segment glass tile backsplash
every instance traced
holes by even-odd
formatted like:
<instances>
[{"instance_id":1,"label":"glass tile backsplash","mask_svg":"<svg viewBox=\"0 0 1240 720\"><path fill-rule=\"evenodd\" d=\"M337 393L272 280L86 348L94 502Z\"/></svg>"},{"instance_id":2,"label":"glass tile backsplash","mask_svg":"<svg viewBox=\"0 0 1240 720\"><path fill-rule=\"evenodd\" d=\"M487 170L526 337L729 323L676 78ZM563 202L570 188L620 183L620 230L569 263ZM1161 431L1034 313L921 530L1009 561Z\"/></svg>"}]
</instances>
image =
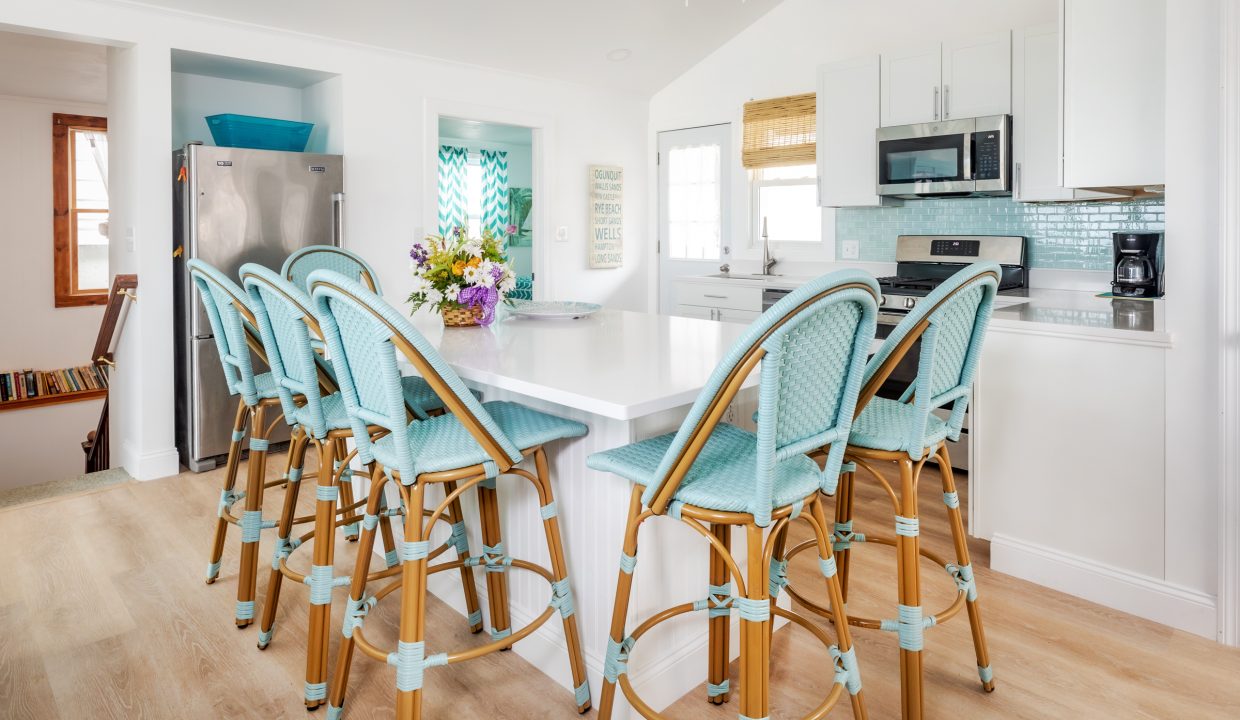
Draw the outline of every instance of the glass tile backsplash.
<instances>
[{"instance_id":1,"label":"glass tile backsplash","mask_svg":"<svg viewBox=\"0 0 1240 720\"><path fill-rule=\"evenodd\" d=\"M1009 198L953 198L906 201L902 207L842 208L836 211L837 258L841 257L838 244L845 240L858 240L861 261L892 262L895 258L895 242L898 235L929 234L957 234L1020 235L1028 238L1030 267L1087 270L1111 270L1111 233L1118 231L1164 232L1164 202L1162 198L1122 202L1032 204L1015 202Z\"/></svg>"}]
</instances>

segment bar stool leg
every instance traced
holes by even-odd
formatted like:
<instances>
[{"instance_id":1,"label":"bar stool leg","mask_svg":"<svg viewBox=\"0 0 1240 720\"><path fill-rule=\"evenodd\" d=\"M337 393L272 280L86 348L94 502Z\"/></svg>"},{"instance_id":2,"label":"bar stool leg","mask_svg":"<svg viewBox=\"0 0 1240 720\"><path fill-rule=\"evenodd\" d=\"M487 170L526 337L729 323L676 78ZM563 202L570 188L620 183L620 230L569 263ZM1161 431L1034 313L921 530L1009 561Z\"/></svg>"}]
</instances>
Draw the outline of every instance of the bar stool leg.
<instances>
[{"instance_id":1,"label":"bar stool leg","mask_svg":"<svg viewBox=\"0 0 1240 720\"><path fill-rule=\"evenodd\" d=\"M749 718L766 718L769 714L769 684L770 642L768 627L770 623L769 584L769 566L764 560L764 542L763 529L754 524L745 525L748 572L746 596L735 599L740 617L740 715Z\"/></svg>"},{"instance_id":2,"label":"bar stool leg","mask_svg":"<svg viewBox=\"0 0 1240 720\"><path fill-rule=\"evenodd\" d=\"M319 443L319 471L316 489L316 513L313 543L313 555L310 579L310 602L305 693L306 708L317 708L326 698L328 635L330 630L332 581L334 576L334 548L339 487L335 481L336 455L338 444L335 440L327 440Z\"/></svg>"},{"instance_id":3,"label":"bar stool leg","mask_svg":"<svg viewBox=\"0 0 1240 720\"><path fill-rule=\"evenodd\" d=\"M340 490L340 507L347 507L355 503L354 490L352 482L353 474L351 467L346 467L342 472L339 484ZM359 537L359 525L355 522L343 525L344 538L350 542L356 542ZM336 462L341 463L348 455L347 441L342 438L336 441L337 445L335 452Z\"/></svg>"},{"instance_id":4,"label":"bar stool leg","mask_svg":"<svg viewBox=\"0 0 1240 720\"><path fill-rule=\"evenodd\" d=\"M901 516L897 519L897 570L899 586L898 593L900 620L899 634L902 701L902 720L921 720L924 715L922 655L922 637L923 633L919 569L919 539L916 528L918 515L917 500L917 479L912 461L905 457L897 461L899 467ZM911 533L901 528L914 527Z\"/></svg>"},{"instance_id":5,"label":"bar stool leg","mask_svg":"<svg viewBox=\"0 0 1240 720\"><path fill-rule=\"evenodd\" d=\"M843 472L840 477L836 495L835 524L835 531L852 532L854 472ZM850 563L850 553L849 544L845 541L842 548L834 552L843 600L847 602L848 592L848 583Z\"/></svg>"},{"instance_id":6,"label":"bar stool leg","mask_svg":"<svg viewBox=\"0 0 1240 720\"><path fill-rule=\"evenodd\" d=\"M569 582L569 575L559 528L554 496L551 484L548 463L545 451L540 447L535 452L535 461L542 505L542 513L552 572L556 580L553 585L554 595L561 613L575 692L576 705L579 713L587 712L591 706L591 697Z\"/></svg>"},{"instance_id":7,"label":"bar stool leg","mask_svg":"<svg viewBox=\"0 0 1240 720\"><path fill-rule=\"evenodd\" d=\"M364 602L370 559L373 551L377 528L367 526L364 522L357 548L357 560L351 581L349 595L349 608L346 612L342 634L343 638L340 644L328 702L328 720L339 718L344 702L355 644L352 634L353 628L359 625L368 608ZM384 505L384 493L387 477L378 466L371 463L371 485L366 514L378 516ZM356 607L358 616L354 618L351 613Z\"/></svg>"},{"instance_id":8,"label":"bar stool leg","mask_svg":"<svg viewBox=\"0 0 1240 720\"><path fill-rule=\"evenodd\" d=\"M474 574L471 567L463 565L460 569L468 616L468 622L471 634L482 631L482 619ZM458 498L450 503L448 510L448 518L452 525L452 531L458 559L465 560L471 557L461 504ZM443 483L445 494L449 495L457 489L457 483L450 481Z\"/></svg>"},{"instance_id":9,"label":"bar stool leg","mask_svg":"<svg viewBox=\"0 0 1240 720\"><path fill-rule=\"evenodd\" d=\"M822 507L822 495L818 495L810 509L814 521L813 525L819 549L819 562L826 580L829 604L835 619L833 623L836 631L841 664L852 673L845 686L850 695L854 720L866 720L867 717L859 673L856 669L856 662L844 598L842 584L835 564L830 538L826 533L825 512Z\"/></svg>"},{"instance_id":10,"label":"bar stool leg","mask_svg":"<svg viewBox=\"0 0 1240 720\"><path fill-rule=\"evenodd\" d=\"M421 720L423 672L428 663L424 648L427 547L423 539L422 515L417 511L423 507L424 489L420 482L410 486L400 486L408 511L404 525L405 550L401 552L402 569L401 592L401 614L397 655L397 681L396 720Z\"/></svg>"},{"instance_id":11,"label":"bar stool leg","mask_svg":"<svg viewBox=\"0 0 1240 720\"><path fill-rule=\"evenodd\" d=\"M730 669L730 608L708 608L708 653L709 661L707 690L709 702L716 704L727 703L730 697L729 673ZM731 597L731 578L727 563L715 546L711 543L709 579L711 597ZM724 524L711 524L710 529L712 534L729 553L731 546L732 526Z\"/></svg>"},{"instance_id":12,"label":"bar stool leg","mask_svg":"<svg viewBox=\"0 0 1240 720\"><path fill-rule=\"evenodd\" d=\"M484 558L506 555L502 535L498 497L493 478L478 486L479 511L482 528ZM509 612L507 574L502 567L493 572L488 563L485 564L490 614L491 632L493 639L498 640L511 635ZM412 515L417 509L411 508L407 511Z\"/></svg>"},{"instance_id":13,"label":"bar stool leg","mask_svg":"<svg viewBox=\"0 0 1240 720\"><path fill-rule=\"evenodd\" d=\"M248 406L239 399L232 432L226 466L223 491L224 498L232 494L235 488L241 451L241 443L245 436L245 426L250 414ZM218 518L206 578L206 584L213 584L218 576L229 522L223 516L223 506Z\"/></svg>"},{"instance_id":14,"label":"bar stool leg","mask_svg":"<svg viewBox=\"0 0 1240 720\"><path fill-rule=\"evenodd\" d=\"M625 628L637 555L637 538L642 510L642 486L634 485L629 506L612 618L599 707L599 720L610 720L617 690L617 677L626 671L628 645L626 641Z\"/></svg>"},{"instance_id":15,"label":"bar stool leg","mask_svg":"<svg viewBox=\"0 0 1240 720\"><path fill-rule=\"evenodd\" d=\"M285 476L288 480L281 516L277 528L276 548L273 554L272 570L269 578L257 644L259 650L266 649L271 640L282 585L283 575L279 568L279 559L286 556L293 549L289 545L300 487L300 479L304 465L305 451L309 444L307 437L299 427L294 431L289 450Z\"/></svg>"},{"instance_id":16,"label":"bar stool leg","mask_svg":"<svg viewBox=\"0 0 1240 720\"><path fill-rule=\"evenodd\" d=\"M259 546L262 527L262 504L265 480L265 464L268 444L266 420L266 408L261 402L253 411L252 416L248 465L247 488L241 525L242 529L242 540L235 623L239 627L245 627L253 623Z\"/></svg>"},{"instance_id":17,"label":"bar stool leg","mask_svg":"<svg viewBox=\"0 0 1240 720\"><path fill-rule=\"evenodd\" d=\"M955 549L958 579L966 584L966 607L970 623L979 674L985 692L992 692L995 688L984 630L977 598L977 591L970 559L965 531L952 469L946 446L943 446L935 456L942 478L944 496Z\"/></svg>"}]
</instances>

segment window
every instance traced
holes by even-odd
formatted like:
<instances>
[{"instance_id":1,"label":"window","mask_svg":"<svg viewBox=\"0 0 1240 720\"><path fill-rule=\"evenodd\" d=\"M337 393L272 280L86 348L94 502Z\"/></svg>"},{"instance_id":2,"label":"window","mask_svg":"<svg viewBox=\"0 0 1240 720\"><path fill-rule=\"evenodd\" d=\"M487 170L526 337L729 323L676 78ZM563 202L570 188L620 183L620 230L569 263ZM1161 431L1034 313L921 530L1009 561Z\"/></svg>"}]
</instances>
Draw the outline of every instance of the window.
<instances>
[{"instance_id":1,"label":"window","mask_svg":"<svg viewBox=\"0 0 1240 720\"><path fill-rule=\"evenodd\" d=\"M470 238L480 238L482 229L482 217L483 175L479 157L476 153L471 153L467 159L466 168L466 209L468 233Z\"/></svg>"},{"instance_id":2,"label":"window","mask_svg":"<svg viewBox=\"0 0 1240 720\"><path fill-rule=\"evenodd\" d=\"M60 114L54 114L52 131L54 276L55 307L106 304L109 279L107 225L109 217L107 185L108 169L107 118Z\"/></svg>"},{"instance_id":3,"label":"window","mask_svg":"<svg viewBox=\"0 0 1240 720\"><path fill-rule=\"evenodd\" d=\"M753 171L751 185L755 244L760 245L764 220L769 241L773 243L816 243L822 241L822 212L817 200L816 164L764 168Z\"/></svg>"},{"instance_id":4,"label":"window","mask_svg":"<svg viewBox=\"0 0 1240 720\"><path fill-rule=\"evenodd\" d=\"M720 145L712 144L675 147L668 152L667 202L668 214L668 255L669 259L686 260L719 259L721 251L721 227L720 196L721 192Z\"/></svg>"}]
</instances>

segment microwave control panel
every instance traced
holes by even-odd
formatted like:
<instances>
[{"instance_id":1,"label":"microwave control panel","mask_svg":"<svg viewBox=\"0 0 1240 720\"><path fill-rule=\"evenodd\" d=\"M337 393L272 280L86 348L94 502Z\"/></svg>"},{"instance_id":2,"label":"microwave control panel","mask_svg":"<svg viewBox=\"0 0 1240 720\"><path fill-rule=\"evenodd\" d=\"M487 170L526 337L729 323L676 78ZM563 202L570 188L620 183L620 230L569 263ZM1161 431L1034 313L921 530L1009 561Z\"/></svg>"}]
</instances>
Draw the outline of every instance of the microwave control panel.
<instances>
[{"instance_id":1,"label":"microwave control panel","mask_svg":"<svg viewBox=\"0 0 1240 720\"><path fill-rule=\"evenodd\" d=\"M1001 178L1001 133L996 130L974 133L974 159L973 175L975 180L996 180Z\"/></svg>"}]
</instances>

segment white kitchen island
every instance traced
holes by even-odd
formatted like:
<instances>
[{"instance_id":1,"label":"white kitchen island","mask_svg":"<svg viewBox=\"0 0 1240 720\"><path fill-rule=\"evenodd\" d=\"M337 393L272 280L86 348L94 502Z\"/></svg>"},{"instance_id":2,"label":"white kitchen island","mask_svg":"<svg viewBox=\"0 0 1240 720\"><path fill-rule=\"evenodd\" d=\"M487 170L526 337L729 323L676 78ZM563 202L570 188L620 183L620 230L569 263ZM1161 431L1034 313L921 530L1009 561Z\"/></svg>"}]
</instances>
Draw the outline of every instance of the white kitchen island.
<instances>
[{"instance_id":1,"label":"white kitchen island","mask_svg":"<svg viewBox=\"0 0 1240 720\"><path fill-rule=\"evenodd\" d=\"M595 706L598 701L630 486L624 479L586 468L587 455L676 429L721 358L746 329L745 325L604 309L591 317L570 320L535 320L502 314L491 327L445 329L437 316L419 316L413 321L463 379L488 400L511 400L587 424L588 436L547 446L579 626ZM690 529L671 519L657 519L642 526L629 626L668 606L707 596L708 545ZM666 623L642 640L634 652L629 676L639 695L660 710L697 686L705 693L707 617L701 612ZM504 538L511 556L546 564L545 539L535 493L526 480L499 478ZM567 689L572 687L562 630L557 617L513 649ZM544 580L529 573L509 573L511 610L515 630L543 612L552 593ZM431 575L430 590L465 614L459 575L454 572ZM752 387L730 410L730 422L747 426L757 403ZM481 541L472 492L465 499L472 552L479 552ZM620 694L617 717L628 717L628 707ZM485 586L479 574L478 590L486 613ZM436 632L431 627L427 642L437 653ZM443 540L448 532L440 527L434 539ZM568 691L562 701L572 703Z\"/></svg>"}]
</instances>

